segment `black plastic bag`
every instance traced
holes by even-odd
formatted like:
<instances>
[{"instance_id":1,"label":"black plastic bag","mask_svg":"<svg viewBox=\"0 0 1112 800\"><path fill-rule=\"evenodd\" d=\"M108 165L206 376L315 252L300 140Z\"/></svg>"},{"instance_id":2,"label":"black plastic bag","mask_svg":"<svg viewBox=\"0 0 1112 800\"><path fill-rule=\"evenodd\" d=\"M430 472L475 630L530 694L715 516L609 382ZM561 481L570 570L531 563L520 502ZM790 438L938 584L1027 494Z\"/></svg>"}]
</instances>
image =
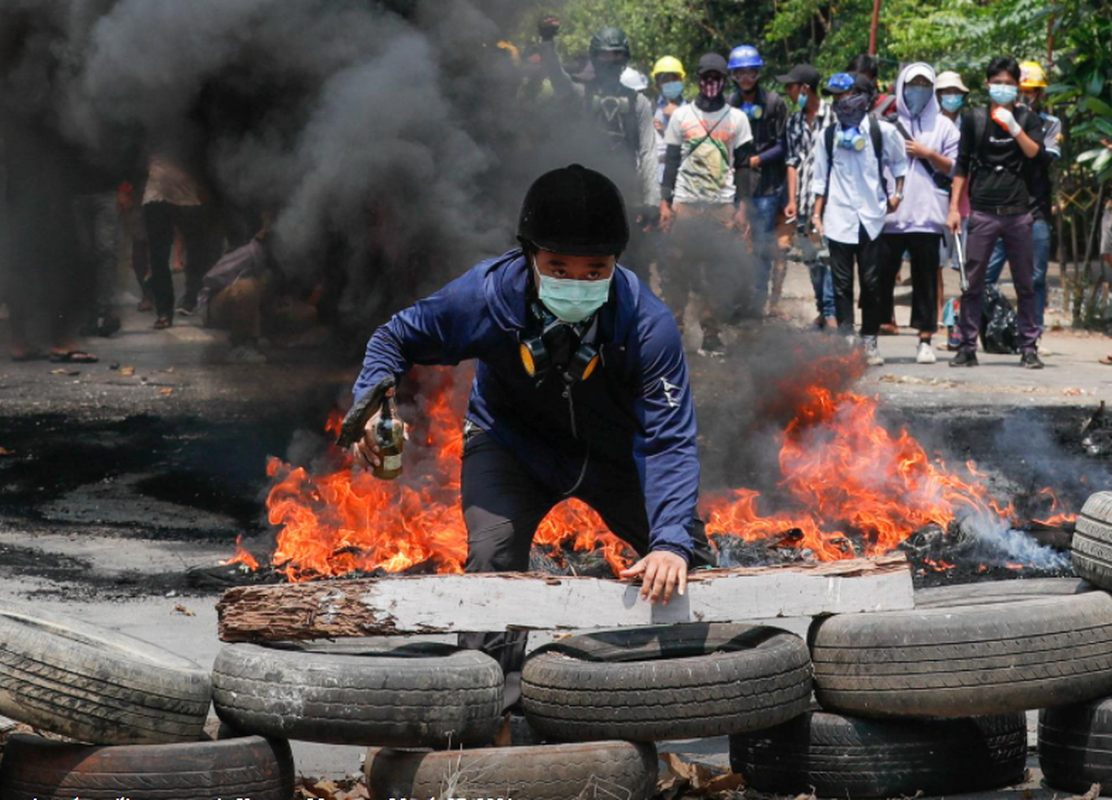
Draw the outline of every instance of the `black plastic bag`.
<instances>
[{"instance_id":1,"label":"black plastic bag","mask_svg":"<svg viewBox=\"0 0 1112 800\"><path fill-rule=\"evenodd\" d=\"M981 340L983 352L997 354L1015 354L1019 352L1017 315L1010 303L997 286L989 285L985 287L982 307Z\"/></svg>"}]
</instances>

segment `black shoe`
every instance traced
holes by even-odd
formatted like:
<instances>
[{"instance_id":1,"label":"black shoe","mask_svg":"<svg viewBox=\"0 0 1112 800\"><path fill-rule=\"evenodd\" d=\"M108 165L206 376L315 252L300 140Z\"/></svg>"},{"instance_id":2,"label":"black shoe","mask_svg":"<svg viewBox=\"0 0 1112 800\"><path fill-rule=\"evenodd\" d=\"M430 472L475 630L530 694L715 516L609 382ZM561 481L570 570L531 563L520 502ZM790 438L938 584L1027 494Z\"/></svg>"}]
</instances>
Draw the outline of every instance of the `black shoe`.
<instances>
[{"instance_id":1,"label":"black shoe","mask_svg":"<svg viewBox=\"0 0 1112 800\"><path fill-rule=\"evenodd\" d=\"M1040 369L1044 368L1044 364L1040 359L1036 351L1029 351L1022 354L1021 359L1022 366L1027 369Z\"/></svg>"},{"instance_id":2,"label":"black shoe","mask_svg":"<svg viewBox=\"0 0 1112 800\"><path fill-rule=\"evenodd\" d=\"M182 300L176 309L176 313L183 316L189 316L196 312L197 304L197 298L182 298Z\"/></svg>"},{"instance_id":3,"label":"black shoe","mask_svg":"<svg viewBox=\"0 0 1112 800\"><path fill-rule=\"evenodd\" d=\"M978 366L978 360L975 351L970 349L961 349L958 353L949 363L949 367L973 367Z\"/></svg>"}]
</instances>

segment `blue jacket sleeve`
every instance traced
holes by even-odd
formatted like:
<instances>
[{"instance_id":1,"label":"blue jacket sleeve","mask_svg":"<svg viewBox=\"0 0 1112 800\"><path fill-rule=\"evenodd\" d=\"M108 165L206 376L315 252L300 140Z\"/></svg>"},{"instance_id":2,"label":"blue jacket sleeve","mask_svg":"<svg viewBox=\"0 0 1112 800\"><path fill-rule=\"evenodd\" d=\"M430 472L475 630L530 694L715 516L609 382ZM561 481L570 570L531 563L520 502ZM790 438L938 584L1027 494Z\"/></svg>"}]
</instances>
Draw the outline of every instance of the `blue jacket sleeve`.
<instances>
[{"instance_id":1,"label":"blue jacket sleeve","mask_svg":"<svg viewBox=\"0 0 1112 800\"><path fill-rule=\"evenodd\" d=\"M649 550L666 550L680 555L690 561L694 548L692 534L698 499L699 469L695 413L687 368L679 332L669 312L661 306L660 311L644 322L638 335L640 350L641 391L635 402L635 413L640 424L634 443L634 456L645 497L650 530Z\"/></svg>"},{"instance_id":2,"label":"blue jacket sleeve","mask_svg":"<svg viewBox=\"0 0 1112 800\"><path fill-rule=\"evenodd\" d=\"M494 328L483 292L483 273L476 267L434 294L395 314L388 322L377 329L368 342L362 370L353 388L356 401L387 377L401 378L413 365L455 365L482 352L482 342Z\"/></svg>"}]
</instances>

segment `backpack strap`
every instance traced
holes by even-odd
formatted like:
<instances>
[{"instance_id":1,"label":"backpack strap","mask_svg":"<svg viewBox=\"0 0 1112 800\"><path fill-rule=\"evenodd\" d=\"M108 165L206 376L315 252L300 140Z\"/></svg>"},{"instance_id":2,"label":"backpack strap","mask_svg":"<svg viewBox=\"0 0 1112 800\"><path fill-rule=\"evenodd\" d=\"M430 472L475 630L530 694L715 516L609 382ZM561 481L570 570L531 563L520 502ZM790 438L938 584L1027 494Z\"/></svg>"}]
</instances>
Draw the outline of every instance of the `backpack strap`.
<instances>
[{"instance_id":1,"label":"backpack strap","mask_svg":"<svg viewBox=\"0 0 1112 800\"><path fill-rule=\"evenodd\" d=\"M823 131L824 140L827 156L827 184L822 195L825 199L829 192L829 188L833 170L834 156L835 128L836 122L831 122Z\"/></svg>"},{"instance_id":2,"label":"backpack strap","mask_svg":"<svg viewBox=\"0 0 1112 800\"><path fill-rule=\"evenodd\" d=\"M880 127L880 119L874 116L870 120L869 132L872 145L877 161L878 176L881 184L884 189L886 199L890 196L887 184L883 174L883 148L882 137Z\"/></svg>"}]
</instances>

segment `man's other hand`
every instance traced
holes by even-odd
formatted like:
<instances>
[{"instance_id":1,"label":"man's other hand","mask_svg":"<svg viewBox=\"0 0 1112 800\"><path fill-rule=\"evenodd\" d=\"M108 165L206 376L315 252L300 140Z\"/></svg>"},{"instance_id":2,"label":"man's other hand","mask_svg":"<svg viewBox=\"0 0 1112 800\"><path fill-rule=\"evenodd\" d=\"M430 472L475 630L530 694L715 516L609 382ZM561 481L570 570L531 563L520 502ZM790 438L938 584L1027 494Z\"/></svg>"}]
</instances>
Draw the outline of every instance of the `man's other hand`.
<instances>
[{"instance_id":1,"label":"man's other hand","mask_svg":"<svg viewBox=\"0 0 1112 800\"><path fill-rule=\"evenodd\" d=\"M685 559L678 555L668 551L658 550L651 553L620 573L622 580L642 576L641 598L654 604L661 600L666 606L676 590L681 597L686 592L688 565Z\"/></svg>"}]
</instances>

